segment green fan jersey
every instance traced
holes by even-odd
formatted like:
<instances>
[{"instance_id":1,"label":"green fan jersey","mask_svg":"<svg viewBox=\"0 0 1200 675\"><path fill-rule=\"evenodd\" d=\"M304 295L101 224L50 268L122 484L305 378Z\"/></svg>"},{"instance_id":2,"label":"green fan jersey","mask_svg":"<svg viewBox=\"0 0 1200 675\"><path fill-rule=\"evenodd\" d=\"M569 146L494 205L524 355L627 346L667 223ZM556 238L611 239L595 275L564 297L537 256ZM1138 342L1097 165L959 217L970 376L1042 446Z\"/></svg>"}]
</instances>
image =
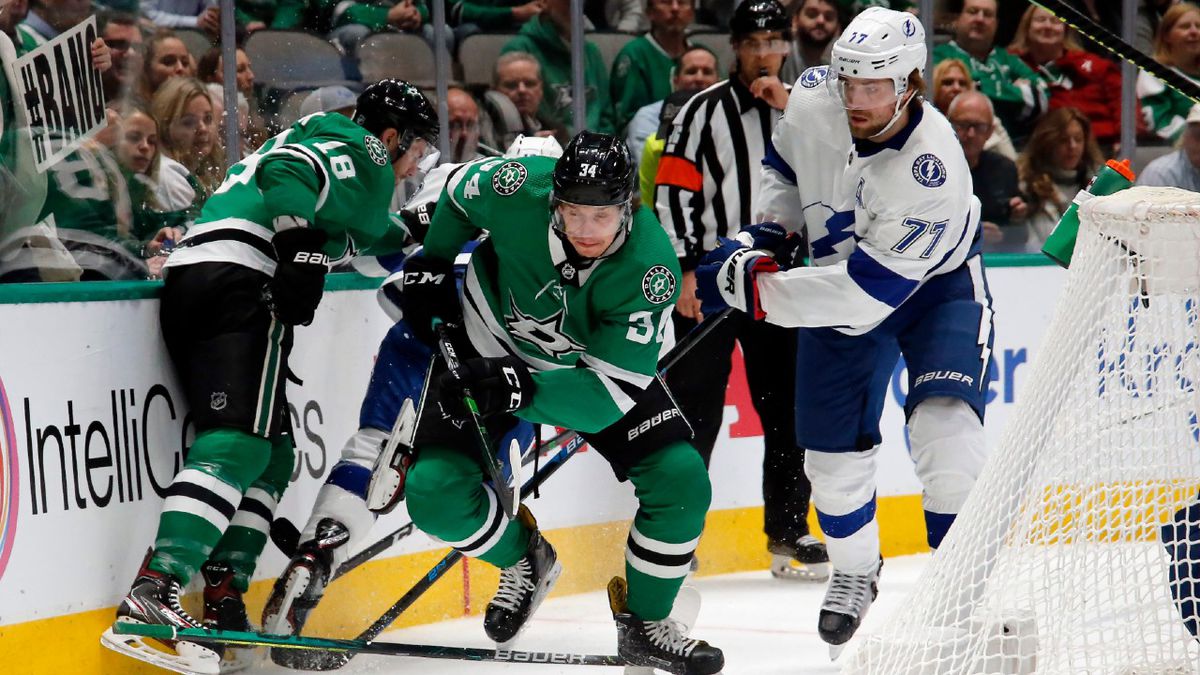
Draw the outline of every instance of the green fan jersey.
<instances>
[{"instance_id":1,"label":"green fan jersey","mask_svg":"<svg viewBox=\"0 0 1200 675\"><path fill-rule=\"evenodd\" d=\"M473 346L484 356L518 355L529 366L537 387L531 404L516 414L530 421L595 433L622 418L656 375L657 362L676 297L680 270L673 248L654 216L643 207L634 214L630 235L616 252L585 267L568 258L561 240L550 227L550 198L555 160L543 157L476 161L451 176L436 208L425 242L425 255L450 260L482 228L489 236L473 253L463 289L464 321Z\"/></svg>"},{"instance_id":2,"label":"green fan jersey","mask_svg":"<svg viewBox=\"0 0 1200 675\"><path fill-rule=\"evenodd\" d=\"M395 183L388 151L382 142L347 117L334 113L312 114L263 144L257 151L231 167L224 181L207 201L196 221L166 264L170 267L205 262L232 262L273 275L275 266L271 242L277 217L298 217L329 234L324 251L335 264L361 253L377 255L401 250L405 233L389 220L389 206Z\"/></svg>"},{"instance_id":3,"label":"green fan jersey","mask_svg":"<svg viewBox=\"0 0 1200 675\"><path fill-rule=\"evenodd\" d=\"M85 144L48 169L48 187L46 200L39 221L53 214L56 227L61 230L80 230L99 235L123 246L133 254L140 254L141 244L134 236L132 210L125 178L116 160L106 149Z\"/></svg>"}]
</instances>

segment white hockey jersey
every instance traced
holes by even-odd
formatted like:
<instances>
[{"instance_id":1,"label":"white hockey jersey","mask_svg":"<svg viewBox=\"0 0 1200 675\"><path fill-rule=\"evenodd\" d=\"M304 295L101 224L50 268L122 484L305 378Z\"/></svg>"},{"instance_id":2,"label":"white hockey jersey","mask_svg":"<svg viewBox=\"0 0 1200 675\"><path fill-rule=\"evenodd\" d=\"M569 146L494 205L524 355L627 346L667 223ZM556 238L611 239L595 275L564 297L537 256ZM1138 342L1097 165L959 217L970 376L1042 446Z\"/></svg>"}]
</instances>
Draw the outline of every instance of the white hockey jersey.
<instances>
[{"instance_id":1,"label":"white hockey jersey","mask_svg":"<svg viewBox=\"0 0 1200 675\"><path fill-rule=\"evenodd\" d=\"M791 92L787 108L774 132L763 163L763 179L755 211L758 222L776 221L791 231L807 230L814 266L758 276L759 297L768 321L782 326L833 327L850 335L866 333L885 319L929 278L952 271L979 252L979 201L974 195L969 167L949 122L928 102L911 111L908 124L885 143L851 139L845 111L825 87L826 65L805 70Z\"/></svg>"}]
</instances>

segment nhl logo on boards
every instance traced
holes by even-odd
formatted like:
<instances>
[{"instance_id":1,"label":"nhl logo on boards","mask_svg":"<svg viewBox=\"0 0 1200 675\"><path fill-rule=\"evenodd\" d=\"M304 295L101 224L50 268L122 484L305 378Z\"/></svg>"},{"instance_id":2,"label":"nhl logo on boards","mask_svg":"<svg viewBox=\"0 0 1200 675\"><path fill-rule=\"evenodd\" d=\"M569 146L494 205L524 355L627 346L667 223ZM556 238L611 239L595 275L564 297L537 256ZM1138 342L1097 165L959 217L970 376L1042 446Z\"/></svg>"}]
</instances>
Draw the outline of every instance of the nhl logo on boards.
<instances>
[{"instance_id":1,"label":"nhl logo on boards","mask_svg":"<svg viewBox=\"0 0 1200 675\"><path fill-rule=\"evenodd\" d=\"M670 298L674 293L676 285L675 277L669 269L664 266L657 265L650 268L645 274L642 281L642 287L644 295L649 302L656 304L661 304Z\"/></svg>"},{"instance_id":2,"label":"nhl logo on boards","mask_svg":"<svg viewBox=\"0 0 1200 675\"><path fill-rule=\"evenodd\" d=\"M932 154L927 153L918 157L914 162L912 168L912 174L915 180L923 186L933 188L941 186L946 181L946 170L941 160Z\"/></svg>"},{"instance_id":3,"label":"nhl logo on boards","mask_svg":"<svg viewBox=\"0 0 1200 675\"><path fill-rule=\"evenodd\" d=\"M372 135L366 135L364 138L364 144L371 159L377 164L384 167L388 162L388 152L382 141Z\"/></svg>"},{"instance_id":4,"label":"nhl logo on boards","mask_svg":"<svg viewBox=\"0 0 1200 675\"><path fill-rule=\"evenodd\" d=\"M210 399L210 408L215 411L221 411L227 407L227 396L226 392L212 392Z\"/></svg>"},{"instance_id":5,"label":"nhl logo on boards","mask_svg":"<svg viewBox=\"0 0 1200 675\"><path fill-rule=\"evenodd\" d=\"M496 170L492 179L492 184L495 192L502 196L509 196L515 193L523 184L527 177L527 169L517 161L511 161L505 163Z\"/></svg>"}]
</instances>

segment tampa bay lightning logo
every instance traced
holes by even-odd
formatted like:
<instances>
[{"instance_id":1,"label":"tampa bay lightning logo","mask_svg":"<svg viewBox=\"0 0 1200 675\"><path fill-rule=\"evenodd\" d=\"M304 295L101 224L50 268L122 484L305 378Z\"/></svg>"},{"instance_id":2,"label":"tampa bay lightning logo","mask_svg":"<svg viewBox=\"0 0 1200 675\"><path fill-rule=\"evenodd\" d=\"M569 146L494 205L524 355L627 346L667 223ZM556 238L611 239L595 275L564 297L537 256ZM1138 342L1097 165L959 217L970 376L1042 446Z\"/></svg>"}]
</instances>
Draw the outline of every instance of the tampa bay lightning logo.
<instances>
[{"instance_id":1,"label":"tampa bay lightning logo","mask_svg":"<svg viewBox=\"0 0 1200 675\"><path fill-rule=\"evenodd\" d=\"M828 66L815 66L804 71L801 76L799 82L803 88L815 88L827 79Z\"/></svg>"},{"instance_id":2,"label":"tampa bay lightning logo","mask_svg":"<svg viewBox=\"0 0 1200 675\"><path fill-rule=\"evenodd\" d=\"M911 19L905 19L902 30L906 37L911 37L915 34L916 30L914 23Z\"/></svg>"},{"instance_id":3,"label":"tampa bay lightning logo","mask_svg":"<svg viewBox=\"0 0 1200 675\"><path fill-rule=\"evenodd\" d=\"M941 160L932 154L927 153L918 157L914 162L912 168L912 175L917 182L926 187L935 188L941 186L946 181L946 170Z\"/></svg>"}]
</instances>

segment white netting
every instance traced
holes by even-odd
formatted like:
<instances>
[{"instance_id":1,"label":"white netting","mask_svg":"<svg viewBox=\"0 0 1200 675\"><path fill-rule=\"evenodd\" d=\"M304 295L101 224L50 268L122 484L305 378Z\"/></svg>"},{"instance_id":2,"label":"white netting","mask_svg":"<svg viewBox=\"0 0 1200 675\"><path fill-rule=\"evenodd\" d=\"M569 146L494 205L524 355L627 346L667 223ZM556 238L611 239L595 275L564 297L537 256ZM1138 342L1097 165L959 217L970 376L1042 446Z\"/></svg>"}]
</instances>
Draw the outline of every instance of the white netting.
<instances>
[{"instance_id":1,"label":"white netting","mask_svg":"<svg viewBox=\"0 0 1200 675\"><path fill-rule=\"evenodd\" d=\"M1196 384L1200 374L1200 194L1175 189L1139 187L1086 202L1068 283L1013 420L992 455L961 515L900 610L875 633L858 637L844 670L850 674L907 675L1200 673L1200 646L1186 629L1170 588L1171 563L1159 529L1196 500L1200 484L1200 400ZM1199 507L1190 510L1192 529L1200 529ZM1191 552L1200 571L1199 542Z\"/></svg>"}]
</instances>

